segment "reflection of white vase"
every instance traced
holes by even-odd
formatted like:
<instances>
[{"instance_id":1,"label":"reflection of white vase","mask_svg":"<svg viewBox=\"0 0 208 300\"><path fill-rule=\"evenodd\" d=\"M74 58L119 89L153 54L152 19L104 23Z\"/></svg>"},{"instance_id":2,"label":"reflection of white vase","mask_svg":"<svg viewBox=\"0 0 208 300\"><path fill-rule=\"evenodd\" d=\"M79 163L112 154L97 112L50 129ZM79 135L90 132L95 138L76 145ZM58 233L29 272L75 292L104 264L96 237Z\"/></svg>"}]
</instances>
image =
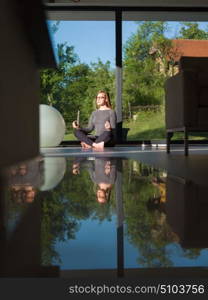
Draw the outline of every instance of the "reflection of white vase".
<instances>
[{"instance_id":1,"label":"reflection of white vase","mask_svg":"<svg viewBox=\"0 0 208 300\"><path fill-rule=\"evenodd\" d=\"M41 191L47 191L52 189L56 187L63 178L66 170L66 161L65 157L45 157L44 160L44 183L40 188Z\"/></svg>"},{"instance_id":2,"label":"reflection of white vase","mask_svg":"<svg viewBox=\"0 0 208 300\"><path fill-rule=\"evenodd\" d=\"M58 110L51 106L50 106L42 104L39 106L40 112L40 147L55 147L59 145L62 141L64 137L65 133L66 125L65 127L65 122L62 116Z\"/></svg>"}]
</instances>

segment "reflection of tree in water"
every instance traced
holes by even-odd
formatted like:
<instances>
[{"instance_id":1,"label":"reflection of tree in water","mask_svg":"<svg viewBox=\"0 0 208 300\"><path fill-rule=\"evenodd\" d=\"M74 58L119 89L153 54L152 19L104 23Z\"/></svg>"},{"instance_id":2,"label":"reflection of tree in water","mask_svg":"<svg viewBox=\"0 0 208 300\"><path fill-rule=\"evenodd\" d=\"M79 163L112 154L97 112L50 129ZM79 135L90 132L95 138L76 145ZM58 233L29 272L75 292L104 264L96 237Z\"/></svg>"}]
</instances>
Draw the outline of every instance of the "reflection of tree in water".
<instances>
[{"instance_id":1,"label":"reflection of tree in water","mask_svg":"<svg viewBox=\"0 0 208 300\"><path fill-rule=\"evenodd\" d=\"M80 174L76 176L73 176L70 171L72 166L68 166L68 171L65 175L64 178L56 188L43 194L39 194L43 200L42 203L42 251L43 263L48 265L54 262L60 262L59 254L55 250L55 245L57 241L64 241L74 239L76 238L76 232L79 230L81 221L89 218L97 219L101 222L104 220L111 220L112 213L110 203L101 206L96 200L94 184L92 182L86 169L81 170ZM114 201L112 196L110 202Z\"/></svg>"},{"instance_id":2,"label":"reflection of tree in water","mask_svg":"<svg viewBox=\"0 0 208 300\"><path fill-rule=\"evenodd\" d=\"M105 219L111 220L111 217L113 213L111 210L111 204L114 200L114 194L112 189L111 196L108 203L104 204L101 204L96 201L96 184L90 179L89 174L87 169L82 169L79 175L72 177L70 173L68 175L68 181L66 178L65 183L69 191L68 192L68 199L70 199L69 204L70 215L72 215L78 220L84 220L90 218L97 219L101 221ZM64 193L65 197L67 196L66 190Z\"/></svg>"},{"instance_id":3,"label":"reflection of tree in water","mask_svg":"<svg viewBox=\"0 0 208 300\"><path fill-rule=\"evenodd\" d=\"M166 215L164 207L164 203L153 202L161 198L160 186L155 183L160 183L164 173L153 168L135 161L124 161L124 166L123 181L125 184L123 188L124 198L125 217L127 228L127 233L130 243L131 243L138 248L139 252L138 264L144 267L168 267L174 265L170 258L171 253L166 246L171 243L178 242L178 238L171 229L166 220ZM199 253L194 249L189 249L188 251L184 251L183 255L190 258L196 257Z\"/></svg>"},{"instance_id":4,"label":"reflection of tree in water","mask_svg":"<svg viewBox=\"0 0 208 300\"><path fill-rule=\"evenodd\" d=\"M64 241L68 239L75 239L75 234L79 228L79 225L75 218L70 216L68 210L68 206L66 200L59 195L59 189L53 191L44 192L41 197L43 197L42 206L42 220L41 224L42 254L42 260L43 264L50 265L53 261L60 262L59 254L55 251L55 243L58 241Z\"/></svg>"},{"instance_id":5,"label":"reflection of tree in water","mask_svg":"<svg viewBox=\"0 0 208 300\"><path fill-rule=\"evenodd\" d=\"M183 252L184 250L183 256L190 259L194 259L198 257L199 256L202 249L198 248L192 248L190 249L183 249Z\"/></svg>"}]
</instances>

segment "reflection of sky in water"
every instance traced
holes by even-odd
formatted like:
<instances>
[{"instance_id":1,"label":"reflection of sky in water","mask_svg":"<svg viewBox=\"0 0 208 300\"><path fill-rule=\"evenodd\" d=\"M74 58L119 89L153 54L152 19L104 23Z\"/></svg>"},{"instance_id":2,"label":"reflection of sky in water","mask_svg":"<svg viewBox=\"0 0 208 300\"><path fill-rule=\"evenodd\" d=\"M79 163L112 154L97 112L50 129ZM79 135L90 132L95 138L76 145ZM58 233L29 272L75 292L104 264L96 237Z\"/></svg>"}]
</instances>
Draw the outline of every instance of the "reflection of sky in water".
<instances>
[{"instance_id":1,"label":"reflection of sky in water","mask_svg":"<svg viewBox=\"0 0 208 300\"><path fill-rule=\"evenodd\" d=\"M111 221L105 221L101 222L97 220L88 220L80 222L80 230L76 234L76 240L70 240L66 242L58 242L56 245L56 250L60 255L62 262L61 269L96 269L101 268L105 269L110 268L116 268L116 219L114 215Z\"/></svg>"},{"instance_id":2,"label":"reflection of sky in water","mask_svg":"<svg viewBox=\"0 0 208 300\"><path fill-rule=\"evenodd\" d=\"M64 242L57 242L55 246L56 251L60 254L61 261L60 265L61 269L115 269L117 266L117 249L116 216L113 216L111 222L105 220L101 223L97 220L87 220L80 223L80 230L77 232L75 240L71 240ZM175 243L171 243L165 247L165 252L168 252L173 267L192 267L208 266L208 250L203 248L198 256L191 259L184 256L184 252L180 245ZM125 268L142 268L143 266L138 264L138 259L140 256L140 252L137 247L136 247L130 243L126 234L124 236L124 264Z\"/></svg>"}]
</instances>

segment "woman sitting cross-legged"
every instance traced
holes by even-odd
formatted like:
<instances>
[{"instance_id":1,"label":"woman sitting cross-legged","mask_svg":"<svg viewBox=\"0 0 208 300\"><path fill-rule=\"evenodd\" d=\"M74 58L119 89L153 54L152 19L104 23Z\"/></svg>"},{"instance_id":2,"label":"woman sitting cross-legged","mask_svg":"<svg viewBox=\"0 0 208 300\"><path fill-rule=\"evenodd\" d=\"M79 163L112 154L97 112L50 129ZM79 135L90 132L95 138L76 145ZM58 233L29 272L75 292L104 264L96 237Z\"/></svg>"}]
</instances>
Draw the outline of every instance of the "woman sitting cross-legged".
<instances>
[{"instance_id":1,"label":"woman sitting cross-legged","mask_svg":"<svg viewBox=\"0 0 208 300\"><path fill-rule=\"evenodd\" d=\"M82 148L85 148L103 149L105 145L113 143L115 139L116 117L116 112L112 109L109 94L103 91L99 91L96 100L96 105L98 109L92 112L89 121L87 128L80 128L75 120L72 124L74 129L74 133L79 141L80 139ZM87 134L91 132L95 129L95 136Z\"/></svg>"}]
</instances>

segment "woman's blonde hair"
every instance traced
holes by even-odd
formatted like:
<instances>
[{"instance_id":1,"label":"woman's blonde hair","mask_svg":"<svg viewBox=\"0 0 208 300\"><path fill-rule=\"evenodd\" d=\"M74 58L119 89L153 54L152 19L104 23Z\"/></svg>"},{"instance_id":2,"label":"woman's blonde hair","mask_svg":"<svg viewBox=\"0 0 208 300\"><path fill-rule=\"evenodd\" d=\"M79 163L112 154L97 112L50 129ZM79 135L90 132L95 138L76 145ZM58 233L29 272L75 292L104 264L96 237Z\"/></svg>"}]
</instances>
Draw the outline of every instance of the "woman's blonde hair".
<instances>
[{"instance_id":1,"label":"woman's blonde hair","mask_svg":"<svg viewBox=\"0 0 208 300\"><path fill-rule=\"evenodd\" d=\"M108 108L112 108L110 97L109 93L103 90L99 90L97 94L98 96L98 94L102 93L105 94L105 104ZM96 103L96 108L97 106L97 95L96 97L96 101L95 99Z\"/></svg>"}]
</instances>

